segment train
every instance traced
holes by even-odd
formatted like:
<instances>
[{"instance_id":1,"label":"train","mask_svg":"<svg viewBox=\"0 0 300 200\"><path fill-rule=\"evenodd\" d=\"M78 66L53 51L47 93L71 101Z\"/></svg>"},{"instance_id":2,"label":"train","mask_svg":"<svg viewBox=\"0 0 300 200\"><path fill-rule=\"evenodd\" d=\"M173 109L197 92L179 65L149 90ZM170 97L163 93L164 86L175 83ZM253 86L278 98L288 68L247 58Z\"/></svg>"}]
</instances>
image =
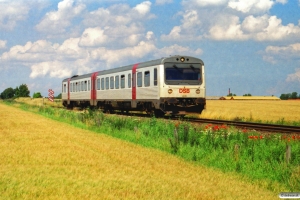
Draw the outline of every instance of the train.
<instances>
[{"instance_id":1,"label":"train","mask_svg":"<svg viewBox=\"0 0 300 200\"><path fill-rule=\"evenodd\" d=\"M206 97L205 74L204 62L200 59L192 56L175 55L173 56L165 57L158 59L115 68L82 75L76 75L66 78L62 82L62 103L64 107L71 109L75 107L95 107L102 110L107 113L112 113L116 111L124 112L139 111L144 111L149 114L153 114L156 116L162 116L166 114L175 115L185 115L191 113L201 114L206 105Z\"/></svg>"}]
</instances>

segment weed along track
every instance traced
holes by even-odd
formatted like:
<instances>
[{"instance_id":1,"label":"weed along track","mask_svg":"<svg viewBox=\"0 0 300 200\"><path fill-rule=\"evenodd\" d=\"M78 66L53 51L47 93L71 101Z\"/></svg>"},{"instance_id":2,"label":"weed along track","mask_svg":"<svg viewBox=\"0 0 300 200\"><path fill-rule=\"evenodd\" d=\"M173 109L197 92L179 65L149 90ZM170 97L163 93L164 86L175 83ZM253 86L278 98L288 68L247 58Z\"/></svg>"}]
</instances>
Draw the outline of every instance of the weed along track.
<instances>
[{"instance_id":1,"label":"weed along track","mask_svg":"<svg viewBox=\"0 0 300 200\"><path fill-rule=\"evenodd\" d=\"M182 121L169 121L152 118L121 117L88 110L79 113L55 108L12 104L8 106L1 103L0 107L2 111L0 115L1 138L0 147L1 152L0 191L6 197L30 198L34 197L71 198L102 198L111 199L115 198L170 199L276 199L281 191L295 191L299 186L299 164L300 140L284 138L277 134L263 135L255 131L245 131L222 125L217 127L210 125L194 127L189 123ZM290 152L285 152L288 144Z\"/></svg>"}]
</instances>

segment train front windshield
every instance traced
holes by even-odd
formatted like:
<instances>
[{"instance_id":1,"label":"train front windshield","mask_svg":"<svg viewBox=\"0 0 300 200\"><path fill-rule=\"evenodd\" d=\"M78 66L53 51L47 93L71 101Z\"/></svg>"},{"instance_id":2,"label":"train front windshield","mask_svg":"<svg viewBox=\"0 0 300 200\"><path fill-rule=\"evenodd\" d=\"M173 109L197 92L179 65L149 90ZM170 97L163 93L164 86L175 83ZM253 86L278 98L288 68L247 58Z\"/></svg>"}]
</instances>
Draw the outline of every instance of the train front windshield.
<instances>
[{"instance_id":1,"label":"train front windshield","mask_svg":"<svg viewBox=\"0 0 300 200\"><path fill-rule=\"evenodd\" d=\"M201 84L202 80L201 73L201 64L195 64L179 63L173 64L175 63L165 63L165 83L169 85L178 85L182 84L197 85Z\"/></svg>"}]
</instances>

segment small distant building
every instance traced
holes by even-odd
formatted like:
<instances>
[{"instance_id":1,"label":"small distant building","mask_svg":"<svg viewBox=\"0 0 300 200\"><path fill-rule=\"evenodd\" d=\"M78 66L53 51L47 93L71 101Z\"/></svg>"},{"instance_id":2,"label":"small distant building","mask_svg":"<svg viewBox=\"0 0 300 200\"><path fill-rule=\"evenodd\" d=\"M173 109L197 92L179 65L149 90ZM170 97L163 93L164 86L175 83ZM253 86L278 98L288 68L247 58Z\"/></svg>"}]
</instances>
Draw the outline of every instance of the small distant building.
<instances>
[{"instance_id":1,"label":"small distant building","mask_svg":"<svg viewBox=\"0 0 300 200\"><path fill-rule=\"evenodd\" d=\"M209 100L218 100L222 97L218 96L206 96L206 99Z\"/></svg>"},{"instance_id":2,"label":"small distant building","mask_svg":"<svg viewBox=\"0 0 300 200\"><path fill-rule=\"evenodd\" d=\"M223 96L218 99L223 100L279 100L281 99L275 96Z\"/></svg>"}]
</instances>

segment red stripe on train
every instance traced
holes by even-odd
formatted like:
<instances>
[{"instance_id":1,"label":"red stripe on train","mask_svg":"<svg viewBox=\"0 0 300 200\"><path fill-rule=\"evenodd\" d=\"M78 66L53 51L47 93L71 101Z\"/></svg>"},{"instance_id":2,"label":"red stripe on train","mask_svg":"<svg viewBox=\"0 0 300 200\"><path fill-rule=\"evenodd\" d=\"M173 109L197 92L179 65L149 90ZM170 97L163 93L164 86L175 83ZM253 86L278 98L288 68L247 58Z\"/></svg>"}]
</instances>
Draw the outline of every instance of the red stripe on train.
<instances>
[{"instance_id":1,"label":"red stripe on train","mask_svg":"<svg viewBox=\"0 0 300 200\"><path fill-rule=\"evenodd\" d=\"M70 100L70 82L71 78L69 78L68 81L68 88L67 86L68 94L68 100Z\"/></svg>"},{"instance_id":2,"label":"red stripe on train","mask_svg":"<svg viewBox=\"0 0 300 200\"><path fill-rule=\"evenodd\" d=\"M98 73L99 72L94 72L91 76L91 100L96 100L97 96L96 89L96 80Z\"/></svg>"},{"instance_id":3,"label":"red stripe on train","mask_svg":"<svg viewBox=\"0 0 300 200\"><path fill-rule=\"evenodd\" d=\"M133 64L132 73L132 100L136 100L136 70L139 64L135 64L134 66Z\"/></svg>"}]
</instances>

